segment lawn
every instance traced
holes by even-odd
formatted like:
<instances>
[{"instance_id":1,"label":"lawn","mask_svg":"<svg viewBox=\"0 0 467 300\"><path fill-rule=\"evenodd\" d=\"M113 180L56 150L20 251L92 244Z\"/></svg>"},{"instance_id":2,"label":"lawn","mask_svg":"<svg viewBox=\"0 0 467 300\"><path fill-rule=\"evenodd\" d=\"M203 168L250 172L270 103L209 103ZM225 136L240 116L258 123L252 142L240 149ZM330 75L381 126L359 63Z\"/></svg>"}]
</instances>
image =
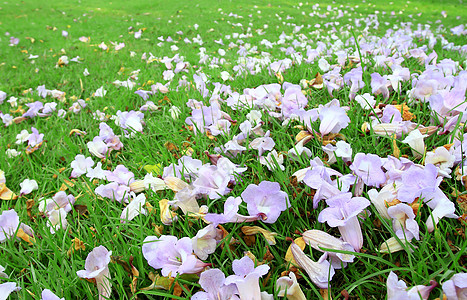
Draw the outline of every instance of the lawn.
<instances>
[{"instance_id":1,"label":"lawn","mask_svg":"<svg viewBox=\"0 0 467 300\"><path fill-rule=\"evenodd\" d=\"M465 227L467 223L465 145L467 70L467 9L463 0L437 1L334 1L330 2L254 1L39 1L6 1L0 4L0 118L0 255L0 299L271 299L287 295L287 299L465 299L467 291Z\"/></svg>"}]
</instances>

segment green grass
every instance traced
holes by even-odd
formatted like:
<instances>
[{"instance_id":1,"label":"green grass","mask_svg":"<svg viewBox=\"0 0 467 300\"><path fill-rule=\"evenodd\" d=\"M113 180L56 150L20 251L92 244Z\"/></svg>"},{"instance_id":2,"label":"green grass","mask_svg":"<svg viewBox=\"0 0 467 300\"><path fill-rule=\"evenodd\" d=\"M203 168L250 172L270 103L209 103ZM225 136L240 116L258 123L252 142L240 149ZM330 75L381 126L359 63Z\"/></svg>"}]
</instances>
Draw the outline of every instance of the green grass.
<instances>
[{"instance_id":1,"label":"green grass","mask_svg":"<svg viewBox=\"0 0 467 300\"><path fill-rule=\"evenodd\" d=\"M109 2L68 0L38 3L30 0L21 2L11 1L0 3L0 90L18 98L19 105L27 110L25 103L57 101L57 109L67 110L77 98L86 99L87 107L79 114L68 113L62 120L56 113L44 118L37 117L0 129L0 169L5 172L7 187L19 194L19 185L25 178L36 179L40 189L15 200L1 200L1 211L13 208L19 213L20 221L34 228L36 242L32 245L11 238L0 245L0 264L5 267L11 281L17 282L23 290L12 294L11 299L40 299L41 290L48 288L64 299L97 298L97 288L93 284L79 278L75 272L84 269L85 258L93 248L103 245L115 256L109 267L113 285L112 297L120 299L149 299L174 298L171 290L141 290L151 285L149 274L159 272L148 265L142 254L143 239L156 234L155 227L161 225L158 201L175 197L172 191L146 192L147 201L154 207L154 213L139 216L125 224L120 224L120 215L125 205L113 201L100 199L85 186L97 187L83 175L66 191L77 197L76 204L88 210L83 216L76 207L67 215L68 227L52 235L46 226L47 218L38 212L38 201L43 197L50 198L71 175L70 164L77 154L91 156L85 145L99 134L99 121L92 118L92 112L99 110L110 116L119 111L137 110L146 102L132 91L111 84L116 80L127 80L132 71L139 70L136 88L149 89L148 81L167 83L162 77L166 67L158 62L147 63L140 58L144 52L161 58L179 53L190 65L188 72L176 75L167 94L157 94L149 99L161 108L157 111L145 113L143 133L136 133L129 139L111 119L107 122L121 138L124 148L111 153L103 163L103 169L123 164L140 180L146 173L142 166L160 164L167 167L190 146L194 151L192 157L209 163L205 150L211 153L241 131L238 125L245 120L248 111L232 110L223 103L222 109L237 121L228 135L211 140L205 135L187 130L185 120L192 110L185 105L188 99L204 100L195 88L175 90L182 74L194 85L193 74L200 69L214 82L221 82L220 71L232 73L238 59L237 48L230 49L227 35L253 33L251 37L241 38L246 43L258 47L258 53L249 56L261 58L261 51L270 52L272 61L287 57L280 47L288 48L305 33L307 44L313 48L336 28L335 35L345 41L344 28L356 18L363 18L378 11L379 29L370 29L368 34L381 37L396 24L411 22L413 31L420 24L429 24L433 32L460 46L466 44L465 36L455 36L448 30L467 19L464 1L337 1L321 3L319 14L326 13L328 4L334 8L326 18L311 17L312 3L285 1L140 1L136 2L116 0ZM331 283L330 296L342 300L341 291L346 290L353 299L382 299L386 293L386 279L391 269L410 286L429 283L430 278L442 283L455 273L466 272L465 263L466 255L465 224L455 219L442 219L433 233L427 233L424 223L431 212L425 205L417 217L421 234L420 241L413 241L414 249L388 254L378 253L379 246L394 234L391 223L382 219L374 208L370 207L371 216L361 222L364 239L363 250L347 268L337 271ZM262 290L277 295L275 282L287 268L284 257L288 247L287 237L298 238L298 233L310 229L321 229L339 237L337 230L317 221L317 216L327 205L323 202L313 211L310 195L313 191L303 183L293 186L291 176L296 170L310 166L307 159L284 162L285 170L270 171L259 163L258 152L245 145L249 149L231 161L249 167L230 193L218 200L200 199L198 203L207 205L211 212L222 212L224 200L229 196L239 196L248 185L266 180L280 182L282 190L288 193L292 207L283 212L275 224L253 223L277 234L277 245L270 246L260 234L252 246L248 246L239 228L244 224L225 224L229 239L238 240L233 247L219 247L206 261L221 269L227 276L232 274L232 260L241 258L248 250L261 262L268 249L274 257L269 263L270 272L260 280ZM392 139L361 131L361 125L369 120L369 113L348 98L349 88L334 91L334 97L349 107L350 125L340 132L352 146L353 152L373 153L385 157L393 154ZM294 144L298 122L294 121L285 126L263 112L264 130L270 130L277 151L287 152ZM192 238L206 223L178 212L179 220L170 226L163 226L163 234ZM227 82L235 92L279 81L264 68L255 75L243 75ZM26 155L24 145L15 145L17 133L32 126L44 133L46 142L34 153ZM312 79L319 70L317 60L313 63L296 64L282 74L285 81L297 84L303 79ZM200 48L204 47L210 57L217 56L218 38L223 38L226 63L216 68L198 64ZM314 108L333 99L325 89L308 89L309 108ZM199 291L198 277L180 276L176 279L183 287L182 300ZM428 104L417 103L410 106L417 123L428 125L432 116ZM41 99L34 90L40 85L66 92L65 100ZM292 23L306 26L291 39L270 49L259 43L264 39L277 42L282 31L291 36L295 27ZM442 48L439 41L434 48L440 59L451 58L466 68L466 56ZM404 103L412 83L403 83L402 94L392 92L388 100L376 95L378 103ZM130 290L132 278L119 261L129 262L130 256L139 272L135 295ZM358 94L371 93L371 73L389 74L382 68L375 68L370 62L364 74L366 85ZM451 142L452 136L433 135L425 140L428 151ZM451 190L466 191L460 180L445 179L440 187L452 201ZM320 292L305 275L299 282L308 299L318 298ZM324 157L321 141L313 139L306 145L315 156ZM61 55L80 58L80 63L71 62L64 67L55 67ZM177 42L178 51L172 51L167 41L158 47L158 36L171 37ZM403 62L413 72L422 72L425 68L413 58ZM85 250L67 254L75 237L84 242ZM396 141L402 153L415 161L408 146L402 143L403 136ZM331 166L344 174L352 172L342 160ZM181 108L180 118L173 121L168 110L173 105ZM193 39L199 34L205 44L184 44L183 38ZM101 85L108 91L104 98L91 97ZM10 148L23 152L19 157L7 158L5 151ZM0 107L0 111L16 116L9 104L5 101ZM358 39L365 34L364 25L351 31ZM123 49L114 51L110 41L126 43ZM88 132L83 136L68 135L73 128ZM8 46L10 35L21 40L17 46ZM433 290L431 298L442 297L442 289L438 287ZM344 18L332 19L339 9L346 11ZM179 148L171 152L164 145L168 141ZM140 29L144 30L141 39L134 39L133 34ZM97 47L102 41L110 47L107 52ZM80 36L91 37L89 44L78 41ZM321 253L306 250L316 261ZM35 202L28 217L27 200ZM413 40L419 45L427 44L426 39ZM62 37L61 30L68 30L69 38ZM340 22L327 28L325 24L334 21ZM464 213L456 203L456 214ZM40 56L33 60L27 59L31 54ZM239 211L247 215L246 204ZM243 18L228 17L231 12ZM91 76L82 75L86 67ZM257 34L257 29L263 29L264 35ZM443 18L440 11L446 11L447 17ZM327 59L333 64L336 56ZM342 74L351 70L348 65ZM320 36L310 32L317 30Z\"/></svg>"}]
</instances>

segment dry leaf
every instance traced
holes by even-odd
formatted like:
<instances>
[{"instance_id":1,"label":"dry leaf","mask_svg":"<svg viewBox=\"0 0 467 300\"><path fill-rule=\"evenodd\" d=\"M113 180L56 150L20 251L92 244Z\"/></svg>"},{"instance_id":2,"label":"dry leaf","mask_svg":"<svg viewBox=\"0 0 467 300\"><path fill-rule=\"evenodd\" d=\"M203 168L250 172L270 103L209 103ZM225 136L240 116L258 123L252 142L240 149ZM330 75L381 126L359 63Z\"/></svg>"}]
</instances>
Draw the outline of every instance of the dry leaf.
<instances>
[{"instance_id":1,"label":"dry leaf","mask_svg":"<svg viewBox=\"0 0 467 300\"><path fill-rule=\"evenodd\" d=\"M77 136L82 136L87 134L86 132L78 129L72 129L69 134L69 136L73 135L74 134Z\"/></svg>"},{"instance_id":2,"label":"dry leaf","mask_svg":"<svg viewBox=\"0 0 467 300\"><path fill-rule=\"evenodd\" d=\"M67 255L70 257L73 252L78 251L85 250L85 246L84 242L79 239L76 236L72 241L72 243L69 250L67 251Z\"/></svg>"}]
</instances>

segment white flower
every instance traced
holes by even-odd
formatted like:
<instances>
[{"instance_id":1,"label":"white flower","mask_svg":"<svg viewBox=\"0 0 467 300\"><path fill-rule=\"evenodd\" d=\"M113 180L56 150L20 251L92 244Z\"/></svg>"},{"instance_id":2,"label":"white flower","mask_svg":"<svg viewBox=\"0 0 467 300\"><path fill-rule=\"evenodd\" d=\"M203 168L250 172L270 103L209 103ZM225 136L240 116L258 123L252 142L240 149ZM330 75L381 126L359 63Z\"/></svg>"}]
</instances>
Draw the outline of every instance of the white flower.
<instances>
[{"instance_id":1,"label":"white flower","mask_svg":"<svg viewBox=\"0 0 467 300\"><path fill-rule=\"evenodd\" d=\"M35 180L25 179L20 185L21 188L20 195L25 195L30 193L34 190L36 190L38 189L38 185L36 181Z\"/></svg>"},{"instance_id":2,"label":"white flower","mask_svg":"<svg viewBox=\"0 0 467 300\"><path fill-rule=\"evenodd\" d=\"M90 74L87 68L85 68L83 72L84 77L85 76L89 76Z\"/></svg>"},{"instance_id":3,"label":"white flower","mask_svg":"<svg viewBox=\"0 0 467 300\"><path fill-rule=\"evenodd\" d=\"M226 71L222 71L221 74L221 78L224 82L225 81L229 80L230 76L230 74Z\"/></svg>"},{"instance_id":4,"label":"white flower","mask_svg":"<svg viewBox=\"0 0 467 300\"><path fill-rule=\"evenodd\" d=\"M21 153L21 152L14 149L7 149L6 152L6 154L8 158L12 158L20 155Z\"/></svg>"},{"instance_id":5,"label":"white flower","mask_svg":"<svg viewBox=\"0 0 467 300\"><path fill-rule=\"evenodd\" d=\"M375 97L369 94L370 93L366 93L362 95L358 95L355 97L355 101L357 101L364 110L368 110L374 107L376 103Z\"/></svg>"},{"instance_id":6,"label":"white flower","mask_svg":"<svg viewBox=\"0 0 467 300\"><path fill-rule=\"evenodd\" d=\"M178 119L181 112L181 111L178 107L174 106L172 106L169 110L170 113L172 118L175 120L177 120Z\"/></svg>"},{"instance_id":7,"label":"white flower","mask_svg":"<svg viewBox=\"0 0 467 300\"><path fill-rule=\"evenodd\" d=\"M47 227L49 227L50 231L53 235L58 229L65 229L67 226L66 216L67 214L63 207L58 210L53 209L50 213L49 211L49 218L47 223Z\"/></svg>"},{"instance_id":8,"label":"white flower","mask_svg":"<svg viewBox=\"0 0 467 300\"><path fill-rule=\"evenodd\" d=\"M139 194L136 198L132 198L134 199L124 208L120 217L121 221L121 223L125 223L126 221L130 221L140 214L140 213L145 215L148 213L147 212L144 208L146 202L146 198L144 194Z\"/></svg>"},{"instance_id":9,"label":"white flower","mask_svg":"<svg viewBox=\"0 0 467 300\"><path fill-rule=\"evenodd\" d=\"M417 159L422 158L423 154L424 154L425 150L424 138L428 136L429 135L425 134L422 135L419 129L412 130L409 134L409 135L401 142L409 144L412 150L412 153Z\"/></svg>"},{"instance_id":10,"label":"white flower","mask_svg":"<svg viewBox=\"0 0 467 300\"><path fill-rule=\"evenodd\" d=\"M102 85L99 89L98 88L94 94L94 97L104 97L106 95L107 91L105 90L104 89Z\"/></svg>"},{"instance_id":11,"label":"white flower","mask_svg":"<svg viewBox=\"0 0 467 300\"><path fill-rule=\"evenodd\" d=\"M16 144L21 144L27 141L28 141L29 138L31 134L26 130L22 130L19 134L16 135Z\"/></svg>"},{"instance_id":12,"label":"white flower","mask_svg":"<svg viewBox=\"0 0 467 300\"><path fill-rule=\"evenodd\" d=\"M285 168L283 165L284 158L283 154L278 154L276 150L271 150L266 157L262 156L259 159L261 164L267 166L268 170L273 171L278 165L281 170L285 170Z\"/></svg>"},{"instance_id":13,"label":"white flower","mask_svg":"<svg viewBox=\"0 0 467 300\"><path fill-rule=\"evenodd\" d=\"M318 60L318 65L320 69L324 72L328 72L330 68L330 64L328 62L325 58L320 58L319 62Z\"/></svg>"}]
</instances>

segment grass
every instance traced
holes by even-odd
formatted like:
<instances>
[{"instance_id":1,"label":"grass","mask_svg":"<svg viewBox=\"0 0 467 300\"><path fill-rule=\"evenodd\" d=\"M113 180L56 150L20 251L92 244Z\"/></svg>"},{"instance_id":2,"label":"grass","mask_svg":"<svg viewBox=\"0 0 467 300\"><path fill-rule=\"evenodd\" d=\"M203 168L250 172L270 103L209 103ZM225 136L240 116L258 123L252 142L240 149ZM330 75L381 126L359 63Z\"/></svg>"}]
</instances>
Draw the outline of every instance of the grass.
<instances>
[{"instance_id":1,"label":"grass","mask_svg":"<svg viewBox=\"0 0 467 300\"><path fill-rule=\"evenodd\" d=\"M453 36L449 30L467 18L463 1L336 1L320 4L318 13L326 17L310 16L313 3L285 1L249 1L131 2L118 0L110 2L68 0L38 3L29 0L20 2L5 2L0 5L0 90L17 98L20 106L34 101L57 102L57 109L67 110L76 99L85 99L87 105L80 114L67 113L64 119L54 113L47 117L37 117L0 129L0 169L5 172L7 187L19 194L19 185L25 178L36 179L39 189L16 200L1 200L1 211L15 208L21 221L35 230L35 243L31 245L15 239L8 239L0 245L0 260L10 279L23 288L10 298L39 299L42 290L48 288L64 299L97 298L97 289L93 284L79 278L75 272L84 269L85 258L93 248L103 245L112 252L113 258L109 267L113 285L112 297L122 299L188 298L199 290L198 276L181 275L176 279L182 286L182 294L176 297L173 290L142 290L151 285L150 274L159 272L148 265L142 254L143 239L158 232L161 222L158 202L162 199L174 199L173 191L145 192L148 202L155 208L153 213L138 216L130 222L120 224L120 215L125 205L97 197L93 191L102 182L91 182L82 175L66 191L77 198L76 205L67 217L68 227L51 235L45 216L37 211L41 197L51 198L70 177L72 162L77 154L91 156L85 145L99 134L99 121L91 116L97 109L111 116L120 111L138 110L146 101L134 93L137 88L150 89L151 82L168 82L162 78L166 66L156 61L149 63L141 59L143 52L161 58L179 53L190 65L186 73L177 74L169 85L169 92L150 97L160 109L144 113L144 131L129 137L111 120L106 121L121 138L124 148L113 152L102 162L103 168L112 169L122 163L140 179L147 173L143 167L149 165L167 166L192 148L194 158L210 162L204 151L211 153L240 133L239 127L249 110L233 110L224 104L221 108L237 121L229 134L212 139L189 130L185 122L192 110L185 105L190 98L209 104L195 88L176 90L181 75L186 75L192 87L194 73L203 71L212 82L222 82L220 71L228 71L232 76L238 62L238 38L227 39L226 35L243 34L242 41L259 49L248 57L260 59L262 51L270 53L271 62L288 56L280 49L292 46L294 41L302 42L314 48L330 34L344 42L353 35L362 44L364 35L382 37L388 29L410 22L414 31L420 23L430 25L433 32L460 47L465 44L465 36ZM337 271L331 282L330 294L333 299L343 298L341 292L346 291L352 299L380 299L386 292L386 278L392 270L409 285L428 285L430 278L442 283L456 273L465 272L465 224L455 219L442 219L433 232L428 234L424 223L431 213L425 205L417 216L421 236L419 241L412 241L414 247L390 254L379 254L379 246L394 234L391 223L380 216L376 209L370 207L371 216L361 220L364 242L362 251L348 267ZM248 185L266 180L278 182L289 196L291 205L274 224L254 223L277 234L277 245L271 245L259 234L251 241L241 233L242 224L224 224L228 233L224 243L234 239L238 242L231 247L219 245L206 261L221 269L227 276L232 274L232 261L242 257L248 250L261 262L267 262L271 270L261 281L261 289L277 296L276 281L288 267L284 257L288 247L287 237L298 238L300 232L310 229L320 229L339 237L339 231L317 221L317 216L327 206L323 201L313 210L310 196L314 191L303 183L294 185L291 176L296 170L310 166L307 158L296 161L285 159L283 171L278 168L272 171L259 163L258 152L248 146L252 137L243 145L249 149L231 161L248 168L229 194L217 200L201 198L198 203L207 205L210 212L222 212L224 200L229 196L239 196ZM308 109L315 108L336 98L349 108L350 125L340 132L352 147L354 155L359 152L370 153L385 157L394 153L392 139L361 130L362 123L370 121L370 114L348 98L349 88L345 86L331 97L326 89L307 89ZM286 153L294 144L300 122L293 121L287 125L263 112L264 131L270 130L277 151ZM264 67L255 74L244 73L227 82L240 95L245 89L279 81ZM161 230L163 234L191 238L206 225L200 219L185 216L179 211L179 220ZM44 133L46 142L34 153L27 156L24 145L15 145L17 133L32 126ZM296 64L282 73L284 81L298 84L301 79L312 79L320 69L317 60L311 63ZM410 107L418 124L430 125L432 113L428 103L413 103ZM444 58L455 59L465 70L467 58L456 51L443 49L439 40L434 48L440 61ZM226 50L225 63L214 68L199 62L201 46L211 58L218 57L219 46ZM371 73L389 74L387 70L375 66L370 58L363 76L366 85L358 94L371 93ZM378 104L407 103L406 92L413 86L403 82L401 94L391 92L389 100L376 95ZM40 85L66 92L62 101L39 97L34 90ZM453 188L463 193L466 189L459 180L445 179L441 185L442 190L454 203ZM453 135L432 136L425 139L428 151L452 142ZM320 297L319 290L305 275L299 282L308 299ZM356 19L362 19L377 14L380 26L376 28L351 27ZM140 69L134 90L114 86L112 82L126 79ZM315 157L325 158L320 140L313 139L306 145ZM412 73L421 72L426 68L415 59L407 58L403 63ZM418 163L408 146L402 143L403 136L395 141L402 154ZM135 292L130 289L133 277L128 268L130 257L139 273ZM293 37L268 49L260 43L264 39L277 43L282 32ZM61 55L81 58L62 67L55 67ZM341 159L331 167L345 174L352 172ZM83 242L86 249L69 252L74 237ZM21 115L5 101L0 110L15 117ZM177 120L171 119L170 106L178 106L182 112ZM204 44L184 44L183 38L194 39L199 33ZM6 158L6 149L16 149L23 153L17 157ZM91 96L102 85L108 92L103 98ZM110 42L125 42L123 50L115 51ZM19 45L7 46L11 36L20 38ZM83 136L69 135L72 129L87 131ZM443 297L439 286L432 293L431 298ZM307 254L316 261L321 253L307 250ZM420 36L413 41L420 46L429 42ZM104 41L109 47L105 52L96 46ZM80 36L90 37L88 44L77 41ZM142 39L134 39L134 33L142 29ZM335 64L336 58L331 51L327 60ZM178 43L159 41L161 35L165 41L169 36ZM341 74L349 72L353 66L348 63ZM294 34L295 25L304 25L303 29ZM465 213L456 202L456 214ZM68 39L61 36L62 29L69 33ZM239 212L247 214L246 206L242 205ZM339 10L343 11L344 17L336 19ZM306 48L296 47L305 56ZM82 75L85 68L89 70L90 76ZM221 38L225 45L221 46L215 42ZM170 45L177 45L178 51L171 50ZM171 143L177 147L170 150L167 143ZM355 51L355 44L346 45ZM27 59L31 55L39 55L34 59Z\"/></svg>"}]
</instances>

